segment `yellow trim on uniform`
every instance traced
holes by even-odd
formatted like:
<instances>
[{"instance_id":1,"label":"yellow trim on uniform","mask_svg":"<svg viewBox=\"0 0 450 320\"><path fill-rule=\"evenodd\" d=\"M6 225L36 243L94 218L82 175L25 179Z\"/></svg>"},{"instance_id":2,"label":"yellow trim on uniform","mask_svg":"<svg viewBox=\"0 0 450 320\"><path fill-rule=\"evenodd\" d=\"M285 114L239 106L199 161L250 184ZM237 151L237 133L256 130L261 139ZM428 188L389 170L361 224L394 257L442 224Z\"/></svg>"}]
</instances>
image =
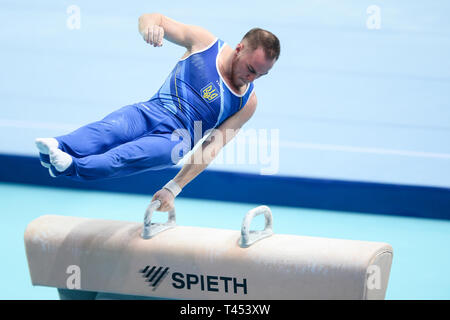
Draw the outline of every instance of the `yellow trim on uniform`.
<instances>
[{"instance_id":1,"label":"yellow trim on uniform","mask_svg":"<svg viewBox=\"0 0 450 320\"><path fill-rule=\"evenodd\" d=\"M179 107L180 110L182 110L179 96L178 95L176 80L177 72L176 70L174 77L174 81L175 85L176 95L178 99ZM177 66L177 71L179 68L179 66Z\"/></svg>"}]
</instances>

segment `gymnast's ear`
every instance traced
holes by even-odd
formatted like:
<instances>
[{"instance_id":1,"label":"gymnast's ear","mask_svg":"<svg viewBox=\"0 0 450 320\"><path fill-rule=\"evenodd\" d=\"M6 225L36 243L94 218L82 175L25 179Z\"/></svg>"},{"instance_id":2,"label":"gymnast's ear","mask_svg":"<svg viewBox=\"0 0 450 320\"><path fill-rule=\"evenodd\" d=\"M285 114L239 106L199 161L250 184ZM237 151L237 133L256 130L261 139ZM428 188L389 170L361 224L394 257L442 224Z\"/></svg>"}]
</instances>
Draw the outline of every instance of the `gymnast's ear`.
<instances>
[{"instance_id":1,"label":"gymnast's ear","mask_svg":"<svg viewBox=\"0 0 450 320\"><path fill-rule=\"evenodd\" d=\"M237 44L235 50L236 54L241 53L244 48L244 44L241 42Z\"/></svg>"}]
</instances>

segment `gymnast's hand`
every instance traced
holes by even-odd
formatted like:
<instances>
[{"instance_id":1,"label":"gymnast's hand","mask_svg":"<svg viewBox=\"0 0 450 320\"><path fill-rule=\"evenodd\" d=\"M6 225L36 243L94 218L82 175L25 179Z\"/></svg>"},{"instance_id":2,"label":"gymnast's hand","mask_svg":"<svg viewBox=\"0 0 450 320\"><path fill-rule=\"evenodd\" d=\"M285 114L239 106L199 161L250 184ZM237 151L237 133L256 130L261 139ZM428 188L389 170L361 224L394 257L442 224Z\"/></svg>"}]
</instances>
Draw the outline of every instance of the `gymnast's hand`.
<instances>
[{"instance_id":1,"label":"gymnast's hand","mask_svg":"<svg viewBox=\"0 0 450 320\"><path fill-rule=\"evenodd\" d=\"M160 208L159 206L158 211L168 212L174 209L174 198L175 198L171 191L168 190L164 188L154 194L152 201L159 200L161 203Z\"/></svg>"},{"instance_id":2,"label":"gymnast's hand","mask_svg":"<svg viewBox=\"0 0 450 320\"><path fill-rule=\"evenodd\" d=\"M164 34L164 30L162 27L155 24L151 24L143 31L142 35L144 40L149 44L154 46L155 47L161 47L163 43Z\"/></svg>"}]
</instances>

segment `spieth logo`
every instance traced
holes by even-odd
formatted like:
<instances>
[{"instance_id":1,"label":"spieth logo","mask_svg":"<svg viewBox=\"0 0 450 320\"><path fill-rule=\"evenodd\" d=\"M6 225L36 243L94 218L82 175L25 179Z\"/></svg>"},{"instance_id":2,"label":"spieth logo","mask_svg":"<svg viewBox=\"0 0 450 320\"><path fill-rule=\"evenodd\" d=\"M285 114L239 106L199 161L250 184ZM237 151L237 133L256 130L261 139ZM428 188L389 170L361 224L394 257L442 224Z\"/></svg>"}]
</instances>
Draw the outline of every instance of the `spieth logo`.
<instances>
[{"instance_id":1,"label":"spieth logo","mask_svg":"<svg viewBox=\"0 0 450 320\"><path fill-rule=\"evenodd\" d=\"M153 291L155 291L164 278L168 275L169 268L167 266L163 271L163 267L156 268L156 265L151 268L147 265L144 269L140 270L140 273L143 273L143 278L144 276L147 280L145 281L150 283L149 286L151 286Z\"/></svg>"},{"instance_id":2,"label":"spieth logo","mask_svg":"<svg viewBox=\"0 0 450 320\"><path fill-rule=\"evenodd\" d=\"M232 294L247 294L247 279L238 280L237 278L233 277L210 275L185 274L178 272L173 272L170 277L172 281L171 285L174 289L181 290L192 290L194 289L203 291L218 292L222 292ZM169 267L147 266L139 271L149 284L154 292L169 274Z\"/></svg>"},{"instance_id":3,"label":"spieth logo","mask_svg":"<svg viewBox=\"0 0 450 320\"><path fill-rule=\"evenodd\" d=\"M218 91L211 81L210 83L203 88L201 90L202 97L210 103L217 99L217 98L219 95Z\"/></svg>"}]
</instances>

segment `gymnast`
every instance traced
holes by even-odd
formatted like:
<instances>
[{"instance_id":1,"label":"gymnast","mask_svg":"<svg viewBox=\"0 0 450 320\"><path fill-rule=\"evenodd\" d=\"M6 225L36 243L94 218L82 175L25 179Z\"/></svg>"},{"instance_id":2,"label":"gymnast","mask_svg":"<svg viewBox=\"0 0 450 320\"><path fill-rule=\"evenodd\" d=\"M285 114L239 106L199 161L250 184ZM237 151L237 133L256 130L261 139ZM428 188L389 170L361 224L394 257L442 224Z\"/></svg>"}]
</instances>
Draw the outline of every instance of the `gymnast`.
<instances>
[{"instance_id":1,"label":"gymnast","mask_svg":"<svg viewBox=\"0 0 450 320\"><path fill-rule=\"evenodd\" d=\"M161 47L164 39L185 48L186 52L177 63L162 86L150 100L125 106L111 113L101 120L82 127L69 134L50 138L39 138L35 140L42 165L47 168L52 177L63 176L80 181L120 177L138 173L147 170L160 170L177 164L177 159L193 148L198 141L194 141L195 130L199 130L206 137L173 179L154 195L152 200L161 200L160 211L170 211L174 206L174 199L186 185L204 170L225 145L232 140L239 130L254 114L257 104L253 81L269 72L280 55L280 40L269 31L258 28L249 30L234 49L202 27L184 24L158 13L140 15L138 25L139 31L145 41L154 47ZM205 161L193 161L200 158Z\"/></svg>"}]
</instances>

